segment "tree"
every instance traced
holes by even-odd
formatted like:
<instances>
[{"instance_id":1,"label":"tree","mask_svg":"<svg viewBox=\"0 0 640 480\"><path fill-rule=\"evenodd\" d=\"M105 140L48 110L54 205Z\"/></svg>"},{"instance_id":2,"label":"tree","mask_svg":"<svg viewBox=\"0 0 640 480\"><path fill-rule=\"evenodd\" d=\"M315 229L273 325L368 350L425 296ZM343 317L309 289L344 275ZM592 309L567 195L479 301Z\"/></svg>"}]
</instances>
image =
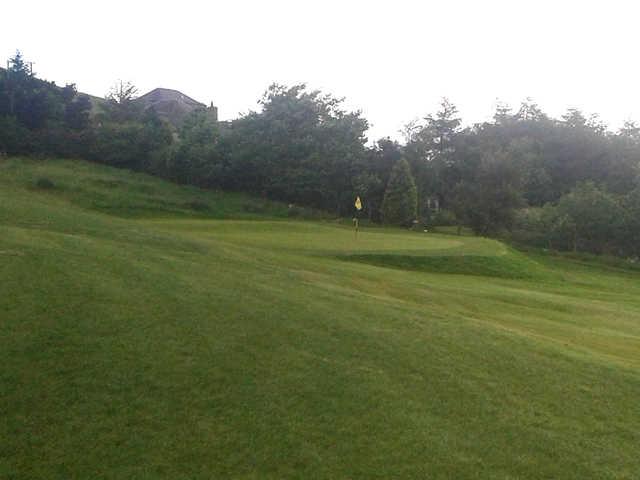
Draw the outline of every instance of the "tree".
<instances>
[{"instance_id":1,"label":"tree","mask_svg":"<svg viewBox=\"0 0 640 480\"><path fill-rule=\"evenodd\" d=\"M575 108L569 108L565 114L562 118L566 125L573 128L584 128L587 124L588 120L582 113L579 109Z\"/></svg>"},{"instance_id":2,"label":"tree","mask_svg":"<svg viewBox=\"0 0 640 480\"><path fill-rule=\"evenodd\" d=\"M513 116L512 109L506 102L498 101L496 105L495 112L493 117L495 125L503 125L509 121L513 120Z\"/></svg>"},{"instance_id":3,"label":"tree","mask_svg":"<svg viewBox=\"0 0 640 480\"><path fill-rule=\"evenodd\" d=\"M620 128L618 134L622 137L629 139L635 142L640 142L640 127L635 121L631 120L626 120L624 123L622 128Z\"/></svg>"},{"instance_id":4,"label":"tree","mask_svg":"<svg viewBox=\"0 0 640 480\"><path fill-rule=\"evenodd\" d=\"M589 181L579 184L559 201L556 210L567 244L573 250L585 250L597 253L611 251L613 246L613 239L619 237L624 215L620 204L617 199L605 191L597 187L595 183Z\"/></svg>"},{"instance_id":5,"label":"tree","mask_svg":"<svg viewBox=\"0 0 640 480\"><path fill-rule=\"evenodd\" d=\"M221 146L221 138L217 123L205 110L196 110L186 117L181 128L178 143L167 170L169 178L184 183L194 184L203 187L218 187L225 186L225 171L224 156Z\"/></svg>"},{"instance_id":6,"label":"tree","mask_svg":"<svg viewBox=\"0 0 640 480\"><path fill-rule=\"evenodd\" d=\"M113 103L121 105L129 103L133 101L137 96L138 89L129 81L118 80L111 88L106 97L107 100Z\"/></svg>"},{"instance_id":7,"label":"tree","mask_svg":"<svg viewBox=\"0 0 640 480\"><path fill-rule=\"evenodd\" d=\"M396 142L387 137L378 140L362 159L354 163L354 176L352 182L354 195L359 195L365 202L363 208L371 221L381 221L381 208L387 183L393 166L402 158L402 147Z\"/></svg>"},{"instance_id":8,"label":"tree","mask_svg":"<svg viewBox=\"0 0 640 480\"><path fill-rule=\"evenodd\" d=\"M461 120L458 116L457 107L446 98L442 98L440 108L434 115L430 114L424 118L424 123L417 133L413 134L413 140L406 145L405 156L410 163L415 177L418 190L419 206L419 212L421 216L426 216L428 212L426 201L429 197L437 196L441 206L446 206L449 194L455 182L451 178L452 168L455 160L456 142L460 133Z\"/></svg>"},{"instance_id":9,"label":"tree","mask_svg":"<svg viewBox=\"0 0 640 480\"><path fill-rule=\"evenodd\" d=\"M510 229L515 218L516 209L523 204L520 187L521 181L521 173L505 151L499 151L492 154L486 154L482 159L474 178L460 181L456 186L453 193L453 209L459 222L470 226L476 234L487 235L496 233L503 229Z\"/></svg>"},{"instance_id":10,"label":"tree","mask_svg":"<svg viewBox=\"0 0 640 480\"><path fill-rule=\"evenodd\" d=\"M230 177L234 179L234 188L260 193L284 201L300 203L333 211L340 215L350 209L353 195L353 177L360 173L355 167L362 162L366 154L364 133L367 129L367 122L360 116L360 112L345 112L342 107L343 100L317 91L309 91L304 84L288 87L274 83L265 93L261 101L262 111L250 113L232 123L230 133L231 148L229 162Z\"/></svg>"},{"instance_id":11,"label":"tree","mask_svg":"<svg viewBox=\"0 0 640 480\"><path fill-rule=\"evenodd\" d=\"M516 118L520 121L538 121L543 120L547 118L546 114L541 110L537 103L534 102L531 98L527 98L522 102L518 112L517 111Z\"/></svg>"},{"instance_id":12,"label":"tree","mask_svg":"<svg viewBox=\"0 0 640 480\"><path fill-rule=\"evenodd\" d=\"M118 80L111 88L105 97L105 102L101 105L105 113L108 121L122 122L131 121L138 119L142 112L140 106L133 101L137 98L138 89L130 82L126 81Z\"/></svg>"},{"instance_id":13,"label":"tree","mask_svg":"<svg viewBox=\"0 0 640 480\"><path fill-rule=\"evenodd\" d=\"M597 253L621 251L625 217L625 213L621 204L614 196L599 188L592 182L582 182L561 198L556 206L545 205L549 241L557 248L564 248L575 251L579 250Z\"/></svg>"},{"instance_id":14,"label":"tree","mask_svg":"<svg viewBox=\"0 0 640 480\"><path fill-rule=\"evenodd\" d=\"M67 84L62 90L62 96L64 103L63 121L66 127L73 130L82 130L88 127L90 118L90 113L92 106L91 102L88 96L83 94L79 96L75 84Z\"/></svg>"},{"instance_id":15,"label":"tree","mask_svg":"<svg viewBox=\"0 0 640 480\"><path fill-rule=\"evenodd\" d=\"M382 208L383 221L388 224L394 224L404 226L411 226L417 215L417 189L411 171L409 164L405 159L401 159L393 167L385 193Z\"/></svg>"},{"instance_id":16,"label":"tree","mask_svg":"<svg viewBox=\"0 0 640 480\"><path fill-rule=\"evenodd\" d=\"M417 139L417 136L422 128L422 126L419 122L419 119L413 119L405 124L399 131L402 136L404 140L405 144L409 144Z\"/></svg>"},{"instance_id":17,"label":"tree","mask_svg":"<svg viewBox=\"0 0 640 480\"><path fill-rule=\"evenodd\" d=\"M622 205L625 209L624 214L624 218L623 231L621 236L624 243L624 249L627 254L632 255L636 257L640 256L640 185L622 199Z\"/></svg>"},{"instance_id":18,"label":"tree","mask_svg":"<svg viewBox=\"0 0 640 480\"><path fill-rule=\"evenodd\" d=\"M447 163L450 159L450 154L453 148L453 142L454 138L459 131L461 120L458 116L458 111L456 106L448 100L445 96L441 101L440 108L435 115L429 115L425 117L426 125L423 134L430 148L431 156L442 156L442 162Z\"/></svg>"},{"instance_id":19,"label":"tree","mask_svg":"<svg viewBox=\"0 0 640 480\"><path fill-rule=\"evenodd\" d=\"M33 75L29 66L29 62L25 61L21 53L17 51L14 57L10 58L8 68L5 73L0 89L0 114L15 116L19 123L31 130L42 128L47 122L54 112L56 100L59 101L60 91L55 89L53 84L36 79Z\"/></svg>"}]
</instances>

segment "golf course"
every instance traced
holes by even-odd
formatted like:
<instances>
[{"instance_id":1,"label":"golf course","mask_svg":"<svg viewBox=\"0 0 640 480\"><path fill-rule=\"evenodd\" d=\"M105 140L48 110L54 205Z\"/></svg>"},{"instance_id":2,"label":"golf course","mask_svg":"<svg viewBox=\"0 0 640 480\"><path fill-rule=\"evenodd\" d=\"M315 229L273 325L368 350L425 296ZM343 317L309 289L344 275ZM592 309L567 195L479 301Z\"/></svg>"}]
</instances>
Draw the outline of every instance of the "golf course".
<instances>
[{"instance_id":1,"label":"golf course","mask_svg":"<svg viewBox=\"0 0 640 480\"><path fill-rule=\"evenodd\" d=\"M362 224L356 239L351 218L292 216L290 206L250 195L179 186L148 175L76 160L0 158L0 479L433 479L640 479L640 268L624 260L517 249L495 240L447 230L426 232Z\"/></svg>"}]
</instances>

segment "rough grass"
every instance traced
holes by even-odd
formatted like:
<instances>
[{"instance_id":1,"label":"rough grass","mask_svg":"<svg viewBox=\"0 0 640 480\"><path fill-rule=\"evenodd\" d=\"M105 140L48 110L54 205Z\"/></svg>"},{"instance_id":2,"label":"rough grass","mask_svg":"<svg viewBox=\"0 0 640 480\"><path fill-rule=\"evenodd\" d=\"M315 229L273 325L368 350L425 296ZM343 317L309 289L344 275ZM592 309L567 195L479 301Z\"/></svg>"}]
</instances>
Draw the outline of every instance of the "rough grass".
<instances>
[{"instance_id":1,"label":"rough grass","mask_svg":"<svg viewBox=\"0 0 640 480\"><path fill-rule=\"evenodd\" d=\"M0 172L3 176L3 187L21 190L27 188L55 190L55 198L65 200L74 205L124 218L175 217L216 218L287 218L288 210L286 205L237 193L224 193L173 184L145 174L83 162L63 160L38 161L12 158L0 161Z\"/></svg>"},{"instance_id":2,"label":"rough grass","mask_svg":"<svg viewBox=\"0 0 640 480\"><path fill-rule=\"evenodd\" d=\"M443 479L638 478L640 470L640 273L586 260L577 261L515 252L493 240L381 229L361 231L357 241L349 228L328 223L276 220L250 221L243 205L250 197L202 192L139 175L78 162L33 162L13 159L0 162L0 478L143 478L200 479L221 478L424 478ZM50 178L56 188L41 190L33 185L41 177ZM183 207L194 200L208 205L206 210ZM272 217L287 213L275 204ZM531 269L535 275L513 275Z\"/></svg>"}]
</instances>

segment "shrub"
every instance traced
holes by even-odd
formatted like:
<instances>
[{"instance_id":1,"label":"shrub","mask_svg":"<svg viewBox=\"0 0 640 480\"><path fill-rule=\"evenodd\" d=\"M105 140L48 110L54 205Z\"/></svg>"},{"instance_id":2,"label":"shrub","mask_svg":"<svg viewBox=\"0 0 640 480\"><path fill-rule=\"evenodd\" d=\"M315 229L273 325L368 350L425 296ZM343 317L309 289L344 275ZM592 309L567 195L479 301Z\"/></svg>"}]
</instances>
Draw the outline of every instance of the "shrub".
<instances>
[{"instance_id":1,"label":"shrub","mask_svg":"<svg viewBox=\"0 0 640 480\"><path fill-rule=\"evenodd\" d=\"M46 177L40 177L35 183L36 187L40 189L47 190L55 188L55 183L50 179Z\"/></svg>"},{"instance_id":2,"label":"shrub","mask_svg":"<svg viewBox=\"0 0 640 480\"><path fill-rule=\"evenodd\" d=\"M199 200L193 200L184 204L184 206L194 211L201 212L208 211L210 208L208 204Z\"/></svg>"},{"instance_id":3,"label":"shrub","mask_svg":"<svg viewBox=\"0 0 640 480\"><path fill-rule=\"evenodd\" d=\"M301 207L294 205L289 205L288 211L287 212L287 216L292 218L297 217L301 217L305 216L305 209Z\"/></svg>"},{"instance_id":4,"label":"shrub","mask_svg":"<svg viewBox=\"0 0 640 480\"><path fill-rule=\"evenodd\" d=\"M268 210L266 203L251 202L247 202L242 205L242 208L245 212L250 213L259 214L266 213Z\"/></svg>"},{"instance_id":5,"label":"shrub","mask_svg":"<svg viewBox=\"0 0 640 480\"><path fill-rule=\"evenodd\" d=\"M441 209L431 215L429 223L432 226L453 226L457 225L457 220L454 213L449 210Z\"/></svg>"}]
</instances>

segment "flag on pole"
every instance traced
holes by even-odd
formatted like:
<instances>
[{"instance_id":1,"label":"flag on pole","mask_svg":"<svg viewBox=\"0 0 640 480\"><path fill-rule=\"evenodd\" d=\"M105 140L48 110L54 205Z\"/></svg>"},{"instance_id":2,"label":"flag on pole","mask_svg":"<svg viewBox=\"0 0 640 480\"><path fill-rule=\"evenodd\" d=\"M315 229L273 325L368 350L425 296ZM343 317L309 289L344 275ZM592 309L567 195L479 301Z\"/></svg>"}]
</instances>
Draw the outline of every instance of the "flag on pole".
<instances>
[{"instance_id":1,"label":"flag on pole","mask_svg":"<svg viewBox=\"0 0 640 480\"><path fill-rule=\"evenodd\" d=\"M355 201L355 207L359 212L362 208L362 204L359 196L358 195Z\"/></svg>"}]
</instances>

